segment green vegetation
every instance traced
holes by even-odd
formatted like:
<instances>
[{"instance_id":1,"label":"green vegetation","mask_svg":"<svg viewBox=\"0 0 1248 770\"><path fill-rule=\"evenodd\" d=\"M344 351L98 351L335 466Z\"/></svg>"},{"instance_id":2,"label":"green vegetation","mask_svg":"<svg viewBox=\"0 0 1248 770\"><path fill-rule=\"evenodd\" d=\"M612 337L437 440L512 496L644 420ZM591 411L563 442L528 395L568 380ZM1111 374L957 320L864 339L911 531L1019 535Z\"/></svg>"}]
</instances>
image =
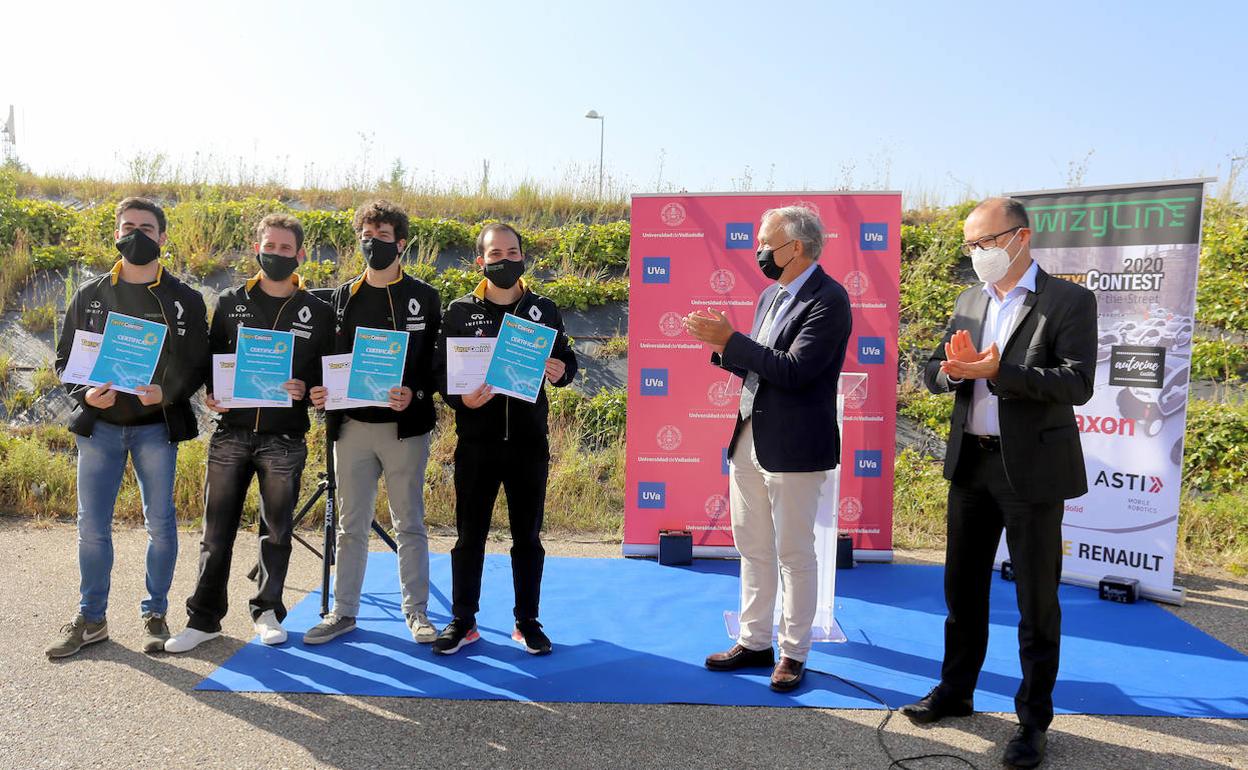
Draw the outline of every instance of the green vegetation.
<instances>
[{"instance_id":1,"label":"green vegetation","mask_svg":"<svg viewBox=\"0 0 1248 770\"><path fill-rule=\"evenodd\" d=\"M82 178L37 176L18 170L0 171L0 303L9 302L37 271L61 270L71 290L77 266L103 271L115 263L113 206L126 195L144 194L165 202L171 223L164 261L170 269L203 277L223 269L253 275L252 228L262 214L276 209L296 214L304 224L309 258L298 271L313 286L332 286L363 270L351 224L355 206L380 195L400 203L412 214L412 232L405 260L409 271L433 285L446 303L475 289L481 275L469 264L438 270L434 263L439 254L471 258L482 224L499 219L517 225L533 263L530 284L565 308L578 309L628 299L628 201L621 193L598 202L590 184L548 188L526 183L505 191L490 189L487 170L479 185L449 190L411 184L401 167L379 182L361 180L341 189L322 189L313 181L298 191L253 178L226 187L172 173L161 155L135 159L129 181L118 183ZM1190 403L1180 527L1180 565L1215 564L1248 571L1248 416L1248 407L1194 400ZM942 438L947 435L952 398L927 394L919 385L916 366L939 341L968 267L959 252L962 222L975 202L906 212L902 225L901 349L904 370L899 392L899 415ZM548 525L555 530L619 535L623 504L625 392L621 389L586 396L568 388L550 391L552 460ZM1248 205L1222 197L1206 200L1197 317L1205 335L1195 341L1192 358L1192 378L1234 384L1248 376L1248 346L1241 335L1248 330ZM20 510L38 516L69 516L74 509L72 438L60 428L12 429L0 437L0 510ZM898 547L939 547L943 541L946 486L936 460L909 449L897 456L895 537ZM452 453L455 440L448 410L442 410L428 469L428 518L435 527L453 525ZM202 504L202 476L206 439L183 443L176 494L183 517L198 518ZM45 367L37 371L29 388L19 386L9 357L0 355L0 400L10 415L23 410L56 381ZM129 476L119 499L118 516L135 523L141 519L137 490ZM54 307L25 308L21 321L31 329L55 323ZM627 355L626 336L603 341L594 354L601 358ZM323 435L317 426L310 437L309 469L323 463ZM253 522L258 503L254 489L247 504L248 521ZM387 520L384 492L378 502L379 517ZM314 472L302 479L306 491L315 485Z\"/></svg>"},{"instance_id":2,"label":"green vegetation","mask_svg":"<svg viewBox=\"0 0 1248 770\"><path fill-rule=\"evenodd\" d=\"M37 334L52 328L57 319L57 308L49 302L33 307L24 307L20 315L21 324L29 331Z\"/></svg>"},{"instance_id":3,"label":"green vegetation","mask_svg":"<svg viewBox=\"0 0 1248 770\"><path fill-rule=\"evenodd\" d=\"M1188 491L1203 494L1229 492L1242 488L1248 479L1248 404L1220 404L1193 399L1189 404L1187 414L1187 428L1184 444L1184 481Z\"/></svg>"},{"instance_id":4,"label":"green vegetation","mask_svg":"<svg viewBox=\"0 0 1248 770\"><path fill-rule=\"evenodd\" d=\"M896 455L894 467L894 543L899 548L943 548L945 536L945 519L948 482L943 478L941 462L925 456L911 448L906 448Z\"/></svg>"},{"instance_id":5,"label":"green vegetation","mask_svg":"<svg viewBox=\"0 0 1248 770\"><path fill-rule=\"evenodd\" d=\"M621 335L616 335L605 340L600 343L594 352L594 356L599 359L608 359L626 356L628 352L628 340L627 336Z\"/></svg>"},{"instance_id":6,"label":"green vegetation","mask_svg":"<svg viewBox=\"0 0 1248 770\"><path fill-rule=\"evenodd\" d=\"M1225 340L1208 340L1196 339L1193 344L1191 360L1191 379L1196 380L1236 380L1248 375L1248 344L1238 343Z\"/></svg>"},{"instance_id":7,"label":"green vegetation","mask_svg":"<svg viewBox=\"0 0 1248 770\"><path fill-rule=\"evenodd\" d=\"M1210 198L1206 202L1197 294L1197 319L1200 323L1231 330L1248 331L1248 205L1224 199Z\"/></svg>"},{"instance_id":8,"label":"green vegetation","mask_svg":"<svg viewBox=\"0 0 1248 770\"><path fill-rule=\"evenodd\" d=\"M622 531L624 475L624 391L604 391L591 399L569 389L551 389L552 409L550 438L552 465L548 495L546 525L550 531L621 535ZM34 428L12 428L0 434L0 511L17 511L39 518L64 518L76 512L74 443L72 435L60 425ZM441 408L426 477L427 520L432 527L451 527L455 524L452 464L455 440L452 413L445 407ZM202 517L203 486L208 437L204 436L180 444L174 495L180 520L185 525ZM315 470L324 466L324 425L316 421L308 437L309 459L302 481L303 495L310 494L317 484ZM127 474L118 498L117 519L134 524L142 523L141 503L133 473ZM259 502L253 485L244 509L244 524L255 525ZM388 502L383 488L377 503L378 519L389 524ZM496 525L506 528L506 511L501 494L496 513ZM33 398L33 394L23 390L21 398Z\"/></svg>"}]
</instances>

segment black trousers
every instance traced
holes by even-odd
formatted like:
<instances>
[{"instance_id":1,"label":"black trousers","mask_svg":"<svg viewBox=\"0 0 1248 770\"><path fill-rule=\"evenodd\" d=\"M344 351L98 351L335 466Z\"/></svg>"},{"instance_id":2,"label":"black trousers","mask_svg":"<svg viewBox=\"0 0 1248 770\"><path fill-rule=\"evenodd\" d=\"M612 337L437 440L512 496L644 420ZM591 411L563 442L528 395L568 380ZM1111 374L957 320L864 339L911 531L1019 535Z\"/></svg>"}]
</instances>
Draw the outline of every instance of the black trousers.
<instances>
[{"instance_id":1,"label":"black trousers","mask_svg":"<svg viewBox=\"0 0 1248 770\"><path fill-rule=\"evenodd\" d=\"M217 632L228 608L228 583L234 545L246 497L253 475L258 478L260 498L258 590L248 604L253 620L267 610L273 610L280 622L287 615L282 597L291 551L292 517L308 452L303 435L258 434L246 429L220 428L213 434L208 451L203 534L196 589L187 602L189 627L206 632Z\"/></svg>"},{"instance_id":2,"label":"black trousers","mask_svg":"<svg viewBox=\"0 0 1248 770\"><path fill-rule=\"evenodd\" d=\"M549 463L548 441L544 437L539 443L531 440L520 442L459 442L455 452L456 519L458 538L451 552L453 579L453 616L472 621L479 609L485 551L494 505L501 485L506 496L512 542L510 551L515 599L513 610L516 620L537 618L539 614L540 589L545 553L540 537L544 511Z\"/></svg>"},{"instance_id":3,"label":"black trousers","mask_svg":"<svg viewBox=\"0 0 1248 770\"><path fill-rule=\"evenodd\" d=\"M943 695L971 699L987 650L989 622L989 595L995 554L1003 528L1016 578L1015 585L1020 619L1018 634L1022 681L1014 699L1020 723L1046 730L1053 717L1052 693L1058 672L1061 626L1061 614L1057 593L1062 563L1061 526L1065 503L1060 500L1037 503L1018 498L1009 484L1000 452L983 449L974 439L965 440L948 496L948 529L944 588L948 613L945 625L945 649L940 688Z\"/></svg>"}]
</instances>

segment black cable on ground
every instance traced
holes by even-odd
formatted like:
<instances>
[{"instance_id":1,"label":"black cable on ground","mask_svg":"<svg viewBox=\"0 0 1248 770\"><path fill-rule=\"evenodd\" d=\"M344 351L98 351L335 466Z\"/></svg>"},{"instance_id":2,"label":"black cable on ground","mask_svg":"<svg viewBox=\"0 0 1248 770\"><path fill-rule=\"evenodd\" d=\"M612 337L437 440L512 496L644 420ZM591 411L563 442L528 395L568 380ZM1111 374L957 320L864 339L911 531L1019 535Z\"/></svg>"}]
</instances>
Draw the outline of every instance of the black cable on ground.
<instances>
[{"instance_id":1,"label":"black cable on ground","mask_svg":"<svg viewBox=\"0 0 1248 770\"><path fill-rule=\"evenodd\" d=\"M973 762L959 755L942 753L935 753L896 758L884 742L885 729L894 714L894 709L881 698L866 688L833 673L807 667L806 672L819 674L830 677L862 693L885 708L886 714L877 727L875 733L877 741L882 751L890 761L887 770L898 768L902 770L911 770L906 763L932 759L951 759L956 760L975 770L980 770Z\"/></svg>"}]
</instances>

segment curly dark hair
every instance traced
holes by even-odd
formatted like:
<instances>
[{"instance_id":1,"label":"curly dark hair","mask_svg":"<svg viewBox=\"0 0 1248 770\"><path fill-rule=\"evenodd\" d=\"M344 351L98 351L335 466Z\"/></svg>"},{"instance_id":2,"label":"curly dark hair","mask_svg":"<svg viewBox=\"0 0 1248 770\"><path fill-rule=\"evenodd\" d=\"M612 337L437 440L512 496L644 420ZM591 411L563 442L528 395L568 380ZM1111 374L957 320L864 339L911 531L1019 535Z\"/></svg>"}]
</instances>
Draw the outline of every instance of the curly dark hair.
<instances>
[{"instance_id":1,"label":"curly dark hair","mask_svg":"<svg viewBox=\"0 0 1248 770\"><path fill-rule=\"evenodd\" d=\"M357 209L353 223L353 227L357 235L361 232L364 224L389 224L393 227L396 241L405 241L409 238L410 230L409 218L405 211L396 204L385 200L375 200Z\"/></svg>"}]
</instances>

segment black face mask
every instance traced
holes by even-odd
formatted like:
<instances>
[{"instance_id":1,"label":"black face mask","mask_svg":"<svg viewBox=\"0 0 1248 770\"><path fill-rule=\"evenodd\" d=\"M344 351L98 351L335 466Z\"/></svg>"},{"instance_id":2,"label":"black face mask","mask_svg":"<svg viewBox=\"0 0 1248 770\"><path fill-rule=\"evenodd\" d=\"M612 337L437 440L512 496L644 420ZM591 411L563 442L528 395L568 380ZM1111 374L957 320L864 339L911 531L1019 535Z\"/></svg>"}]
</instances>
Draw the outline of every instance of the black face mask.
<instances>
[{"instance_id":1,"label":"black face mask","mask_svg":"<svg viewBox=\"0 0 1248 770\"><path fill-rule=\"evenodd\" d=\"M486 278L498 288L506 290L512 288L518 281L525 270L523 261L505 259L498 262L484 264L483 271Z\"/></svg>"},{"instance_id":2,"label":"black face mask","mask_svg":"<svg viewBox=\"0 0 1248 770\"><path fill-rule=\"evenodd\" d=\"M756 255L758 264L764 276L770 280L778 280L781 276L788 263L783 266L776 264L774 256L775 249L765 248L757 251ZM793 242L792 240L778 248L783 248ZM791 262L795 255L788 260Z\"/></svg>"},{"instance_id":3,"label":"black face mask","mask_svg":"<svg viewBox=\"0 0 1248 770\"><path fill-rule=\"evenodd\" d=\"M262 270L267 277L274 281L283 281L289 279L298 266L298 258L269 253L261 252L257 258Z\"/></svg>"},{"instance_id":4,"label":"black face mask","mask_svg":"<svg viewBox=\"0 0 1248 770\"><path fill-rule=\"evenodd\" d=\"M398 243L385 241L374 238L365 238L360 241L361 250L369 266L376 271L384 270L391 266L399 254Z\"/></svg>"},{"instance_id":5,"label":"black face mask","mask_svg":"<svg viewBox=\"0 0 1248 770\"><path fill-rule=\"evenodd\" d=\"M140 230L136 229L124 235L115 242L115 247L122 256L124 260L135 266L145 266L160 257L160 245Z\"/></svg>"}]
</instances>

